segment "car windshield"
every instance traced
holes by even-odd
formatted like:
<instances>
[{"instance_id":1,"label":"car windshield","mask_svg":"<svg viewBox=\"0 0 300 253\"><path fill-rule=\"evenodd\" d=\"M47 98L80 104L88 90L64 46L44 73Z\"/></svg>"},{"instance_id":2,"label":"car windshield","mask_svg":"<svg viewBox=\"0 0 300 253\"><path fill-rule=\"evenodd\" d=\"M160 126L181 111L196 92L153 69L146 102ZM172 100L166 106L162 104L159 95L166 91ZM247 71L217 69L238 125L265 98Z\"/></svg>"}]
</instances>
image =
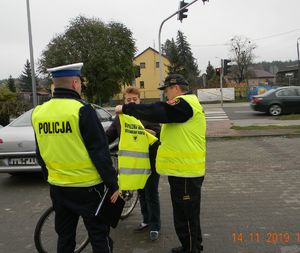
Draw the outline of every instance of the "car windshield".
<instances>
[{"instance_id":1,"label":"car windshield","mask_svg":"<svg viewBox=\"0 0 300 253\"><path fill-rule=\"evenodd\" d=\"M16 119L9 124L9 126L14 127L26 127L31 126L31 116L32 110L30 110L26 112Z\"/></svg>"}]
</instances>

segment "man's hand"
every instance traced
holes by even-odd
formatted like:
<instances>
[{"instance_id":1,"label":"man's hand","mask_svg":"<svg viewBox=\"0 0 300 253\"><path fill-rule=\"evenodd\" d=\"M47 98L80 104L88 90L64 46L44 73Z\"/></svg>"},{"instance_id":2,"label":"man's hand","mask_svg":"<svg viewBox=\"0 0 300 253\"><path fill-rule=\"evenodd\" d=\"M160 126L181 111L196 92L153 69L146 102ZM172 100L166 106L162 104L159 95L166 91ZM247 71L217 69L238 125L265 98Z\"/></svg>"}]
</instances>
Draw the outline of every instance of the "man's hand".
<instances>
[{"instance_id":1,"label":"man's hand","mask_svg":"<svg viewBox=\"0 0 300 253\"><path fill-rule=\"evenodd\" d=\"M146 129L144 130L151 134L155 136L156 136L156 131L149 129L144 128Z\"/></svg>"},{"instance_id":2,"label":"man's hand","mask_svg":"<svg viewBox=\"0 0 300 253\"><path fill-rule=\"evenodd\" d=\"M112 194L112 195L110 199L111 201L111 203L115 203L118 198L120 194L118 190L116 191Z\"/></svg>"},{"instance_id":3,"label":"man's hand","mask_svg":"<svg viewBox=\"0 0 300 253\"><path fill-rule=\"evenodd\" d=\"M122 105L117 105L115 108L115 112L119 114L122 113Z\"/></svg>"}]
</instances>

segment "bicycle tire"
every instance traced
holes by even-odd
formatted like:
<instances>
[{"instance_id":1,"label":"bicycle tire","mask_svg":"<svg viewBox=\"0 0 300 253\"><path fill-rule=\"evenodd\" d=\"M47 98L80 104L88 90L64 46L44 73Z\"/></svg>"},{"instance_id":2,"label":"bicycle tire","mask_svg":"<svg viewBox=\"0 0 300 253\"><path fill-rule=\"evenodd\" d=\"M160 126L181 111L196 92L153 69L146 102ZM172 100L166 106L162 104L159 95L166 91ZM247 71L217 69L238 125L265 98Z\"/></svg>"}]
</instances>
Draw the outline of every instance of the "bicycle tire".
<instances>
[{"instance_id":1,"label":"bicycle tire","mask_svg":"<svg viewBox=\"0 0 300 253\"><path fill-rule=\"evenodd\" d=\"M123 219L127 218L131 213L134 209L137 203L138 199L138 191L136 190L127 190L121 192L121 195L125 201L125 204L120 218ZM111 157L113 164L113 165L117 170L118 166L118 156L117 151L113 152L111 150Z\"/></svg>"},{"instance_id":2,"label":"bicycle tire","mask_svg":"<svg viewBox=\"0 0 300 253\"><path fill-rule=\"evenodd\" d=\"M134 209L137 203L139 197L138 196L138 191L136 190L130 190L126 191L122 191L121 194L124 200L125 200L125 204L120 218L123 219L127 218L131 213Z\"/></svg>"},{"instance_id":3,"label":"bicycle tire","mask_svg":"<svg viewBox=\"0 0 300 253\"><path fill-rule=\"evenodd\" d=\"M54 211L53 207L49 207L42 215L39 219L35 228L34 235L34 241L36 249L40 253L47 253L56 252L57 244L57 235L55 231L54 224ZM85 228L82 228L83 222L81 219L77 227L76 240L76 247L74 253L79 253L86 247L89 242L89 239L87 235Z\"/></svg>"}]
</instances>

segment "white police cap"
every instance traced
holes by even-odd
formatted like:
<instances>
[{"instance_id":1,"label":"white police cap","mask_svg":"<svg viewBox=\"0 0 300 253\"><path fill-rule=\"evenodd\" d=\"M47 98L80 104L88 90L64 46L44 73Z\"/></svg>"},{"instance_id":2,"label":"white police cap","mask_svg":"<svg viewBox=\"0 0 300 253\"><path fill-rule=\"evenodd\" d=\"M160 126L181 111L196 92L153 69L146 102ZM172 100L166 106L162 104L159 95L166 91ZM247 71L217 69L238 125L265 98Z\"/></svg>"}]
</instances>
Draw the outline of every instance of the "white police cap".
<instances>
[{"instance_id":1,"label":"white police cap","mask_svg":"<svg viewBox=\"0 0 300 253\"><path fill-rule=\"evenodd\" d=\"M77 63L66 65L56 67L47 69L48 72L51 73L52 77L54 78L61 77L76 76L80 76L81 74L81 69L83 65L83 63L81 62L79 63Z\"/></svg>"}]
</instances>

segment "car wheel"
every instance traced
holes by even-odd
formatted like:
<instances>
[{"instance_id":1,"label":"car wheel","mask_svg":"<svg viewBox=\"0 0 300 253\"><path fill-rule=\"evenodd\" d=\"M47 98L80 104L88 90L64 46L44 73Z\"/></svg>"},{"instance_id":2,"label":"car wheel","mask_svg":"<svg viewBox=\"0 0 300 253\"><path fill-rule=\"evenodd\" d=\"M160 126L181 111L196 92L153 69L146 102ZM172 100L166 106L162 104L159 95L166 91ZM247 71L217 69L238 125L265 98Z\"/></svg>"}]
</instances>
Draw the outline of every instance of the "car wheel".
<instances>
[{"instance_id":1,"label":"car wheel","mask_svg":"<svg viewBox=\"0 0 300 253\"><path fill-rule=\"evenodd\" d=\"M269 114L273 116L277 116L281 114L282 113L282 109L280 105L274 104L275 105L271 105L269 108Z\"/></svg>"}]
</instances>

